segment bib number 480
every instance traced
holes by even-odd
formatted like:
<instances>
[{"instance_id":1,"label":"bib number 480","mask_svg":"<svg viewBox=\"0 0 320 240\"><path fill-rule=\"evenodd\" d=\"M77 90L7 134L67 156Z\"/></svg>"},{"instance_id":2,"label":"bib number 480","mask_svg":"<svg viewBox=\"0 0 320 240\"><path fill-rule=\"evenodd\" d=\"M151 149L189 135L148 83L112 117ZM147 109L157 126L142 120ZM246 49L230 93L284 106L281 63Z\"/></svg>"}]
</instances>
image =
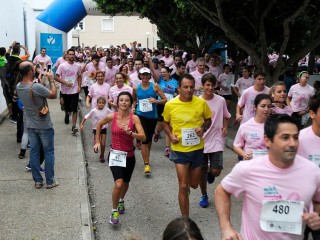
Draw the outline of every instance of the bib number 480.
<instances>
[{"instance_id":1,"label":"bib number 480","mask_svg":"<svg viewBox=\"0 0 320 240\"><path fill-rule=\"evenodd\" d=\"M289 206L283 205L275 205L273 209L273 213L274 212L277 214L289 214L290 209Z\"/></svg>"}]
</instances>

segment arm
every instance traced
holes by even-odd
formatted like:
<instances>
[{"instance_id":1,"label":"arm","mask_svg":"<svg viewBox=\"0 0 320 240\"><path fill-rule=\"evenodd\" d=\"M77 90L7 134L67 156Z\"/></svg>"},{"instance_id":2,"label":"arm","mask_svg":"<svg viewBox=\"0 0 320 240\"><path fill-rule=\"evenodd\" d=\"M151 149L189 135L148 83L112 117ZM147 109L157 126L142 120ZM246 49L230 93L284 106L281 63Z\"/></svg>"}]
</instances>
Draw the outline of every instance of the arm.
<instances>
[{"instance_id":1,"label":"arm","mask_svg":"<svg viewBox=\"0 0 320 240\"><path fill-rule=\"evenodd\" d=\"M10 55L11 53L11 51L13 47L16 43L16 41L14 41L9 47L6 52L6 54Z\"/></svg>"},{"instance_id":2,"label":"arm","mask_svg":"<svg viewBox=\"0 0 320 240\"><path fill-rule=\"evenodd\" d=\"M136 49L137 41L132 42L134 43L130 43L132 47L132 54L134 60L136 57Z\"/></svg>"},{"instance_id":3,"label":"arm","mask_svg":"<svg viewBox=\"0 0 320 240\"><path fill-rule=\"evenodd\" d=\"M313 230L320 230L320 215L319 217L320 209L320 203L316 202L313 202L314 212L308 213L304 213L302 217L303 221Z\"/></svg>"},{"instance_id":4,"label":"arm","mask_svg":"<svg viewBox=\"0 0 320 240\"><path fill-rule=\"evenodd\" d=\"M60 83L66 86L71 87L72 87L72 83L70 82L66 82L68 81L63 80L59 74L56 74L56 79L55 80Z\"/></svg>"},{"instance_id":5,"label":"arm","mask_svg":"<svg viewBox=\"0 0 320 240\"><path fill-rule=\"evenodd\" d=\"M288 96L286 100L287 104L287 106L291 107L290 102L291 104L292 97L290 97Z\"/></svg>"},{"instance_id":6,"label":"arm","mask_svg":"<svg viewBox=\"0 0 320 240\"><path fill-rule=\"evenodd\" d=\"M226 137L228 130L228 126L230 118L224 118L223 121L222 136L225 137Z\"/></svg>"},{"instance_id":7,"label":"arm","mask_svg":"<svg viewBox=\"0 0 320 240\"><path fill-rule=\"evenodd\" d=\"M237 87L235 86L233 86L232 89L237 96L240 97L240 94Z\"/></svg>"},{"instance_id":8,"label":"arm","mask_svg":"<svg viewBox=\"0 0 320 240\"><path fill-rule=\"evenodd\" d=\"M236 119L237 121L241 121L242 119L241 108L237 103L236 110Z\"/></svg>"},{"instance_id":9,"label":"arm","mask_svg":"<svg viewBox=\"0 0 320 240\"><path fill-rule=\"evenodd\" d=\"M220 227L221 231L221 239L226 240L242 240L240 233L235 230L232 226L230 220L231 198L231 194L224 190L222 186L220 185L216 188L215 193L215 205L217 212Z\"/></svg>"},{"instance_id":10,"label":"arm","mask_svg":"<svg viewBox=\"0 0 320 240\"><path fill-rule=\"evenodd\" d=\"M86 99L86 108L90 108L91 106L90 101L91 99L92 98L88 95Z\"/></svg>"},{"instance_id":11,"label":"arm","mask_svg":"<svg viewBox=\"0 0 320 240\"><path fill-rule=\"evenodd\" d=\"M108 123L112 122L114 115L115 114L111 113L109 114L98 122L96 126L96 134L95 139L94 152L97 153L100 149L101 145L100 147L100 135L101 135L100 133L103 125L107 124Z\"/></svg>"},{"instance_id":12,"label":"arm","mask_svg":"<svg viewBox=\"0 0 320 240\"><path fill-rule=\"evenodd\" d=\"M132 111L135 112L137 103L137 93L136 95L137 88L135 87L133 87L133 93L132 94L133 98Z\"/></svg>"},{"instance_id":13,"label":"arm","mask_svg":"<svg viewBox=\"0 0 320 240\"><path fill-rule=\"evenodd\" d=\"M86 122L86 118L83 117L83 118L80 124L80 131L83 131L84 129L84 123Z\"/></svg>"},{"instance_id":14,"label":"arm","mask_svg":"<svg viewBox=\"0 0 320 240\"><path fill-rule=\"evenodd\" d=\"M195 131L199 137L202 137L206 129L208 129L211 125L212 121L211 118L207 118L209 119L205 119L202 126L197 128Z\"/></svg>"},{"instance_id":15,"label":"arm","mask_svg":"<svg viewBox=\"0 0 320 240\"><path fill-rule=\"evenodd\" d=\"M136 132L131 131L130 130L129 135L131 134L131 136L141 141L145 141L146 139L145 133L141 124L139 117L135 115L133 118L136 130Z\"/></svg>"},{"instance_id":16,"label":"arm","mask_svg":"<svg viewBox=\"0 0 320 240\"><path fill-rule=\"evenodd\" d=\"M178 135L174 135L172 132L172 129L169 122L164 121L163 123L164 125L164 129L167 135L168 135L172 142L172 144L176 144L179 143L180 139L176 136Z\"/></svg>"},{"instance_id":17,"label":"arm","mask_svg":"<svg viewBox=\"0 0 320 240\"><path fill-rule=\"evenodd\" d=\"M77 78L78 88L78 94L81 90L82 76L80 73Z\"/></svg>"},{"instance_id":18,"label":"arm","mask_svg":"<svg viewBox=\"0 0 320 240\"><path fill-rule=\"evenodd\" d=\"M152 73L152 75L155 81L158 82L160 78L159 72L156 70L155 69L152 61L150 57L144 57L148 60L150 68L150 69Z\"/></svg>"},{"instance_id":19,"label":"arm","mask_svg":"<svg viewBox=\"0 0 320 240\"><path fill-rule=\"evenodd\" d=\"M167 101L166 97L162 90L159 86L159 85L155 83L154 86L154 90L161 98L161 100L158 100L154 98L150 97L150 102L153 103L160 104L164 105Z\"/></svg>"},{"instance_id":20,"label":"arm","mask_svg":"<svg viewBox=\"0 0 320 240\"><path fill-rule=\"evenodd\" d=\"M24 49L26 58L27 60L30 56L28 49L23 45L21 45L21 48Z\"/></svg>"},{"instance_id":21,"label":"arm","mask_svg":"<svg viewBox=\"0 0 320 240\"><path fill-rule=\"evenodd\" d=\"M233 146L233 148L232 148L235 153L243 157L245 159L243 160L248 160L252 159L252 153L246 153L242 148L237 146Z\"/></svg>"},{"instance_id":22,"label":"arm","mask_svg":"<svg viewBox=\"0 0 320 240\"><path fill-rule=\"evenodd\" d=\"M52 99L56 99L57 97L57 92L56 85L54 81L54 77L52 71L51 71L47 73L47 77L49 82L50 90L49 94L48 94L47 98Z\"/></svg>"}]
</instances>

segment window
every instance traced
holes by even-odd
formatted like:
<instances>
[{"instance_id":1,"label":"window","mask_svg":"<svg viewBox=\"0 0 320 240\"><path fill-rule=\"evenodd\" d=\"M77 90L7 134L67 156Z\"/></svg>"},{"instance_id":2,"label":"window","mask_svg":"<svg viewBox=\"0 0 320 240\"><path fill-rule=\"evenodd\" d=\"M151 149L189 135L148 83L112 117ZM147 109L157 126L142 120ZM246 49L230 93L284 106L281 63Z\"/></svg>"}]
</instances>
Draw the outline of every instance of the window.
<instances>
[{"instance_id":1,"label":"window","mask_svg":"<svg viewBox=\"0 0 320 240\"><path fill-rule=\"evenodd\" d=\"M114 32L114 18L112 17L107 17L105 18L101 18L101 31L104 32Z\"/></svg>"},{"instance_id":2,"label":"window","mask_svg":"<svg viewBox=\"0 0 320 240\"><path fill-rule=\"evenodd\" d=\"M74 26L73 30L77 30L76 29L78 26L81 30L82 31L86 30L85 29L85 23L84 19L82 20L75 26Z\"/></svg>"}]
</instances>

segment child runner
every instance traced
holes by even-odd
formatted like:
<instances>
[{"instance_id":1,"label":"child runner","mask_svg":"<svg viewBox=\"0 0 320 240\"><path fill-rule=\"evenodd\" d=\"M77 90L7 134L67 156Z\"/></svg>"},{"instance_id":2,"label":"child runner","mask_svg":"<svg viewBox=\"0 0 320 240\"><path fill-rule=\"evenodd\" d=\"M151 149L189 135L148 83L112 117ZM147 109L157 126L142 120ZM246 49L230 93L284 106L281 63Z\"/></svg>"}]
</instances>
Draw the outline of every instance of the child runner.
<instances>
[{"instance_id":1,"label":"child runner","mask_svg":"<svg viewBox=\"0 0 320 240\"><path fill-rule=\"evenodd\" d=\"M98 97L97 102L96 108L94 108L86 115L85 115L80 124L80 130L83 131L84 129L84 124L89 117L91 120L94 137L94 140L97 133L96 132L96 126L99 121L99 120L103 119L106 115L110 113L111 111L106 105L106 101L105 97ZM105 150L106 140L107 129L108 125L103 125L100 134L100 141L101 147L100 145L101 151L100 158L100 162L103 163L105 162L104 154Z\"/></svg>"}]
</instances>

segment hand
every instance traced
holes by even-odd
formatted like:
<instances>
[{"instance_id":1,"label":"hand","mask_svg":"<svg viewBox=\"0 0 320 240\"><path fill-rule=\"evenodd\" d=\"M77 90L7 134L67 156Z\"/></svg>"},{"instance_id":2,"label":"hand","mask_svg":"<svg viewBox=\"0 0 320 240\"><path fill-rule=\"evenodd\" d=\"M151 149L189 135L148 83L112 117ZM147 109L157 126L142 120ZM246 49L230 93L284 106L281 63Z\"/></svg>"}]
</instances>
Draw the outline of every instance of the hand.
<instances>
[{"instance_id":1,"label":"hand","mask_svg":"<svg viewBox=\"0 0 320 240\"><path fill-rule=\"evenodd\" d=\"M253 158L252 157L253 153L251 152L252 153L248 153L246 152L243 156L244 161L245 160L249 160Z\"/></svg>"},{"instance_id":2,"label":"hand","mask_svg":"<svg viewBox=\"0 0 320 240\"><path fill-rule=\"evenodd\" d=\"M302 220L313 230L319 230L320 228L320 220L319 213L315 212L311 212L313 213L304 213L302 216Z\"/></svg>"},{"instance_id":3,"label":"hand","mask_svg":"<svg viewBox=\"0 0 320 240\"><path fill-rule=\"evenodd\" d=\"M242 238L239 232L238 232L234 229L232 227L228 227L230 228L227 228L221 231L221 239L224 240L242 240Z\"/></svg>"},{"instance_id":4,"label":"hand","mask_svg":"<svg viewBox=\"0 0 320 240\"><path fill-rule=\"evenodd\" d=\"M239 122L241 122L243 118L244 117L240 114L237 114L236 116L236 120Z\"/></svg>"},{"instance_id":5,"label":"hand","mask_svg":"<svg viewBox=\"0 0 320 240\"><path fill-rule=\"evenodd\" d=\"M298 113L300 117L301 116L302 116L306 114L308 112L304 110L305 111L301 111Z\"/></svg>"},{"instance_id":6,"label":"hand","mask_svg":"<svg viewBox=\"0 0 320 240\"><path fill-rule=\"evenodd\" d=\"M51 70L48 72L46 72L46 76L48 79L49 80L54 80L54 76Z\"/></svg>"},{"instance_id":7,"label":"hand","mask_svg":"<svg viewBox=\"0 0 320 240\"><path fill-rule=\"evenodd\" d=\"M91 104L90 103L86 103L86 108L90 108L91 106Z\"/></svg>"},{"instance_id":8,"label":"hand","mask_svg":"<svg viewBox=\"0 0 320 240\"><path fill-rule=\"evenodd\" d=\"M158 103L158 100L154 98L150 97L149 99L150 103Z\"/></svg>"},{"instance_id":9,"label":"hand","mask_svg":"<svg viewBox=\"0 0 320 240\"><path fill-rule=\"evenodd\" d=\"M93 148L94 148L94 152L97 153L99 152L100 148L100 142L96 142Z\"/></svg>"},{"instance_id":10,"label":"hand","mask_svg":"<svg viewBox=\"0 0 320 240\"><path fill-rule=\"evenodd\" d=\"M77 92L79 93L81 91L81 87L79 86L78 85Z\"/></svg>"},{"instance_id":11,"label":"hand","mask_svg":"<svg viewBox=\"0 0 320 240\"><path fill-rule=\"evenodd\" d=\"M84 125L80 124L80 131L83 131L84 129Z\"/></svg>"},{"instance_id":12,"label":"hand","mask_svg":"<svg viewBox=\"0 0 320 240\"><path fill-rule=\"evenodd\" d=\"M176 136L178 135L171 134L170 139L171 137L172 144L176 144L179 143L180 139Z\"/></svg>"},{"instance_id":13,"label":"hand","mask_svg":"<svg viewBox=\"0 0 320 240\"><path fill-rule=\"evenodd\" d=\"M65 86L70 87L74 86L72 85L74 84L70 82L66 82Z\"/></svg>"},{"instance_id":14,"label":"hand","mask_svg":"<svg viewBox=\"0 0 320 240\"><path fill-rule=\"evenodd\" d=\"M204 133L204 128L203 127L199 127L195 129L196 134L200 137L202 137Z\"/></svg>"},{"instance_id":15,"label":"hand","mask_svg":"<svg viewBox=\"0 0 320 240\"><path fill-rule=\"evenodd\" d=\"M222 128L222 136L225 137L226 137L227 133L228 129L227 131L227 128Z\"/></svg>"},{"instance_id":16,"label":"hand","mask_svg":"<svg viewBox=\"0 0 320 240\"><path fill-rule=\"evenodd\" d=\"M12 46L11 44L12 48L17 42L18 41L13 41Z\"/></svg>"}]
</instances>

